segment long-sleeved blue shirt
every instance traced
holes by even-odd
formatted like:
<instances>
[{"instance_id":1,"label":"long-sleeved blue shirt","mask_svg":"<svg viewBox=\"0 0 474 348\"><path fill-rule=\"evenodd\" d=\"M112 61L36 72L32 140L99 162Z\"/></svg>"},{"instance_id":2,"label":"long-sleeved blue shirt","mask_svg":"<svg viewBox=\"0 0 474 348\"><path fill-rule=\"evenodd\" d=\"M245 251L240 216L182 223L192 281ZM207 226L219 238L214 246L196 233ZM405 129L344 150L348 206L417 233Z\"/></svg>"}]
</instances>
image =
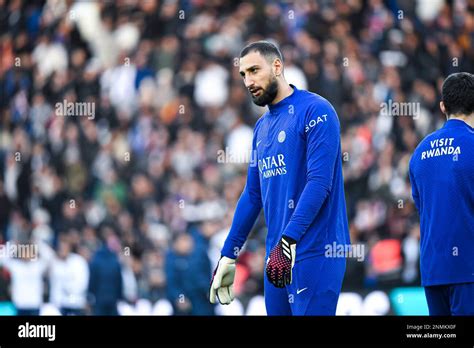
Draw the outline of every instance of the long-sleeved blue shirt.
<instances>
[{"instance_id":1,"label":"long-sleeved blue shirt","mask_svg":"<svg viewBox=\"0 0 474 348\"><path fill-rule=\"evenodd\" d=\"M343 183L339 120L333 107L327 100L316 94L301 90L292 85L293 93L274 105L269 105L269 110L258 120L254 130L252 150L254 160L249 164L246 185L237 205L232 225L221 254L231 258L236 258L263 206L268 232L266 242L267 257L284 234L297 241L296 262L308 257L325 254L326 245L345 245L350 243L349 236Z\"/></svg>"},{"instance_id":2,"label":"long-sleeved blue shirt","mask_svg":"<svg viewBox=\"0 0 474 348\"><path fill-rule=\"evenodd\" d=\"M423 286L428 286L470 282L474 282L474 129L461 120L452 119L447 121L443 128L429 135L418 145L411 159L409 172L413 198L420 215L420 235L421 239L420 254L420 267Z\"/></svg>"}]
</instances>

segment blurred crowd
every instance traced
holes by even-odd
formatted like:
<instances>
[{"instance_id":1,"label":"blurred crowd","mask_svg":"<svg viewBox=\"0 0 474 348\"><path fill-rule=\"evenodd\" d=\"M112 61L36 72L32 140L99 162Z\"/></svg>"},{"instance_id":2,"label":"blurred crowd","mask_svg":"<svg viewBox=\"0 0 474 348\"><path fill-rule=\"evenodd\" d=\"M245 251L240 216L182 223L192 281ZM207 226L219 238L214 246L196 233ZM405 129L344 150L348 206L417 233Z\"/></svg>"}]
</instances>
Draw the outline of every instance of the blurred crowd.
<instances>
[{"instance_id":1,"label":"blurred crowd","mask_svg":"<svg viewBox=\"0 0 474 348\"><path fill-rule=\"evenodd\" d=\"M418 259L419 221L413 204L407 171L410 155L421 139L444 123L438 107L440 84L449 73L474 70L474 0L329 0L307 1L148 0L88 1L51 0L0 0L0 242L32 243L40 246L37 263L24 258L0 259L0 303L11 301L19 313L36 314L43 303L52 303L64 314L117 314L117 304L166 303L173 314L213 314L215 310L207 301L209 281L231 223L235 206L244 185L253 126L265 109L253 105L238 73L238 55L244 44L263 38L275 42L284 54L286 79L296 86L322 95L334 105L340 118L346 198L352 243L364 245L365 260L349 259L343 292L403 285L419 285ZM262 213L239 259L235 291L244 308L262 294L266 230ZM381 112L381 105L389 102L418 104L418 111L393 115ZM59 106L71 103L88 105L90 113L60 113Z\"/></svg>"}]
</instances>

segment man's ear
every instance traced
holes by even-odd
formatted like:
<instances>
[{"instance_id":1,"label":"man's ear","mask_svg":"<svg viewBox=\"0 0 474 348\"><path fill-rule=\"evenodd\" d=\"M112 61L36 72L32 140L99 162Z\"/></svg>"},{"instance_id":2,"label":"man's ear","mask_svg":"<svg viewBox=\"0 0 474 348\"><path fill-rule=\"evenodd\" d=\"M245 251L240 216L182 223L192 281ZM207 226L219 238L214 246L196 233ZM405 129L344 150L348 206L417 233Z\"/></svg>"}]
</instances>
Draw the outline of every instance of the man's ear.
<instances>
[{"instance_id":1,"label":"man's ear","mask_svg":"<svg viewBox=\"0 0 474 348\"><path fill-rule=\"evenodd\" d=\"M275 58L272 65L273 65L273 70L275 75L278 76L282 75L283 71L283 65L280 59L279 58Z\"/></svg>"},{"instance_id":2,"label":"man's ear","mask_svg":"<svg viewBox=\"0 0 474 348\"><path fill-rule=\"evenodd\" d=\"M443 101L440 101L440 104L439 104L441 112L448 117L448 115L446 113L446 109Z\"/></svg>"}]
</instances>

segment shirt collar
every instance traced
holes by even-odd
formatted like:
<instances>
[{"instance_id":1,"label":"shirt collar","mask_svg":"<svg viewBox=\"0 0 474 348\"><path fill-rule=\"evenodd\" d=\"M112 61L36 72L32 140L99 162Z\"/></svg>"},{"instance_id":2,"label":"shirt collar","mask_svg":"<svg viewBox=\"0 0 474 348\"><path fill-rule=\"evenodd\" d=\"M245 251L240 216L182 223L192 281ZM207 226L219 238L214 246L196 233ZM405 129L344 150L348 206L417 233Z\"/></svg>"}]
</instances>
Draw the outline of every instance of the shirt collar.
<instances>
[{"instance_id":1,"label":"shirt collar","mask_svg":"<svg viewBox=\"0 0 474 348\"><path fill-rule=\"evenodd\" d=\"M284 109L289 105L294 102L294 98L295 98L298 91L298 90L294 85L290 84L290 85L293 89L293 93L275 104L268 104L269 111L272 115L278 113Z\"/></svg>"},{"instance_id":2,"label":"shirt collar","mask_svg":"<svg viewBox=\"0 0 474 348\"><path fill-rule=\"evenodd\" d=\"M473 128L468 124L462 120L456 119L448 119L443 128L455 128L466 127L471 130L474 131L474 128Z\"/></svg>"}]
</instances>

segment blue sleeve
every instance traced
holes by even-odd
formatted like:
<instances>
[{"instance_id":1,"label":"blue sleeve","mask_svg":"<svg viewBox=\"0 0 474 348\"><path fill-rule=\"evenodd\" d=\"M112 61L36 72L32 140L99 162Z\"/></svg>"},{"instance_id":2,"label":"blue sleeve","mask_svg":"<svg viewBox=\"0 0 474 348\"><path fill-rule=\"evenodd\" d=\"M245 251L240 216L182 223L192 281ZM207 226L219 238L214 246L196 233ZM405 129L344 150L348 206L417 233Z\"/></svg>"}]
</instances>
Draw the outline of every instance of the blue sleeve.
<instances>
[{"instance_id":1,"label":"blue sleeve","mask_svg":"<svg viewBox=\"0 0 474 348\"><path fill-rule=\"evenodd\" d=\"M409 176L411 184L412 190L412 196L416 207L419 212L420 212L420 202L418 189L413 175L412 166L413 165L412 162L415 155L416 154L414 154L411 161L410 160L409 172Z\"/></svg>"},{"instance_id":2,"label":"blue sleeve","mask_svg":"<svg viewBox=\"0 0 474 348\"><path fill-rule=\"evenodd\" d=\"M338 117L332 105L327 100L323 100L310 106L304 118L305 122L303 133L306 139L306 160L307 164L306 179L306 184L302 192L295 209L282 235L288 236L298 242L317 216L320 209L331 190L336 160L340 160L340 129Z\"/></svg>"},{"instance_id":3,"label":"blue sleeve","mask_svg":"<svg viewBox=\"0 0 474 348\"><path fill-rule=\"evenodd\" d=\"M210 261L207 253L207 249L201 245L196 248L195 252L196 256L195 256L193 265L195 277L193 277L195 286L195 291L199 293L199 291L203 291L205 294L209 289L209 283L210 285L212 271Z\"/></svg>"},{"instance_id":4,"label":"blue sleeve","mask_svg":"<svg viewBox=\"0 0 474 348\"><path fill-rule=\"evenodd\" d=\"M91 295L95 296L97 292L98 276L97 267L95 263L95 258L94 258L89 265L89 274L88 293Z\"/></svg>"},{"instance_id":5,"label":"blue sleeve","mask_svg":"<svg viewBox=\"0 0 474 348\"><path fill-rule=\"evenodd\" d=\"M238 201L230 230L220 255L235 259L236 259L252 228L261 210L262 205L259 175L257 163L251 160L248 167L246 185ZM251 159L254 159L256 137L254 133L252 148L252 154Z\"/></svg>"},{"instance_id":6,"label":"blue sleeve","mask_svg":"<svg viewBox=\"0 0 474 348\"><path fill-rule=\"evenodd\" d=\"M165 266L166 280L167 284L166 291L168 299L174 304L177 299L178 299L181 292L177 283L177 279L176 275L175 266L176 265L175 258L172 252L170 251L166 254Z\"/></svg>"}]
</instances>

